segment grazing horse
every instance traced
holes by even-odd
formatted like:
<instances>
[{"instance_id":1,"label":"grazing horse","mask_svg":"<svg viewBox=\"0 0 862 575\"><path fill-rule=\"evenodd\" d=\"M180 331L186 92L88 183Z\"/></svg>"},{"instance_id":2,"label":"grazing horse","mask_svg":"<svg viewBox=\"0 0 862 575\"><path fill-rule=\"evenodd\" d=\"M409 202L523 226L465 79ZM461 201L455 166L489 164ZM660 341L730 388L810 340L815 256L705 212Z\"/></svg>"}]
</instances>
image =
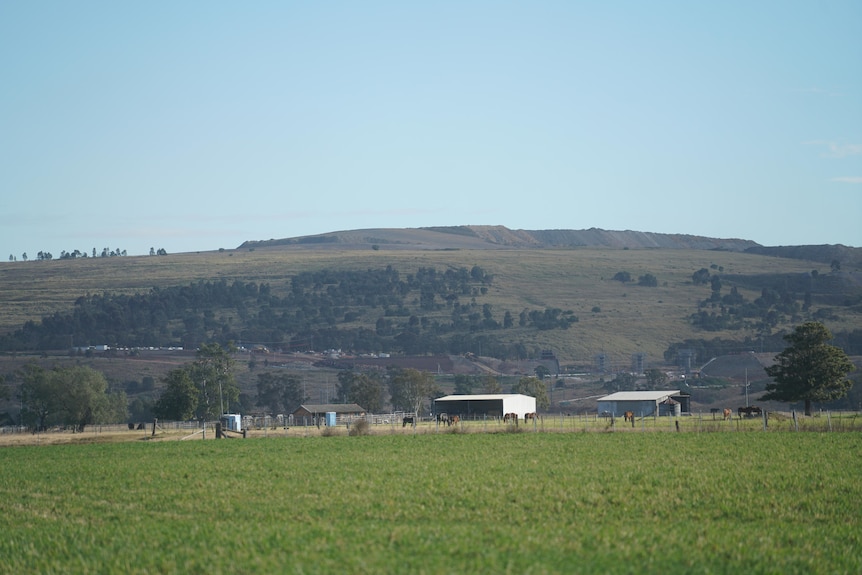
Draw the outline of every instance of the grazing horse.
<instances>
[{"instance_id":1,"label":"grazing horse","mask_svg":"<svg viewBox=\"0 0 862 575\"><path fill-rule=\"evenodd\" d=\"M738 408L738 412L740 419L744 415L748 416L761 415L763 410L757 406L750 406L748 407L742 407Z\"/></svg>"},{"instance_id":2,"label":"grazing horse","mask_svg":"<svg viewBox=\"0 0 862 575\"><path fill-rule=\"evenodd\" d=\"M402 418L402 428L407 426L409 424L415 426L415 422L414 417L410 416Z\"/></svg>"},{"instance_id":3,"label":"grazing horse","mask_svg":"<svg viewBox=\"0 0 862 575\"><path fill-rule=\"evenodd\" d=\"M724 420L728 420L732 418L732 410L728 408L724 408L723 411L723 418Z\"/></svg>"},{"instance_id":4,"label":"grazing horse","mask_svg":"<svg viewBox=\"0 0 862 575\"><path fill-rule=\"evenodd\" d=\"M539 417L537 413L533 412L531 413L525 413L524 417L525 421L525 423L530 420L532 420L537 423Z\"/></svg>"},{"instance_id":5,"label":"grazing horse","mask_svg":"<svg viewBox=\"0 0 862 575\"><path fill-rule=\"evenodd\" d=\"M460 423L460 416L458 415L454 415L450 417L449 422L449 426Z\"/></svg>"},{"instance_id":6,"label":"grazing horse","mask_svg":"<svg viewBox=\"0 0 862 575\"><path fill-rule=\"evenodd\" d=\"M442 424L449 424L450 419L447 413L440 413L438 416L438 422Z\"/></svg>"},{"instance_id":7,"label":"grazing horse","mask_svg":"<svg viewBox=\"0 0 862 575\"><path fill-rule=\"evenodd\" d=\"M624 412L624 421L628 422L629 421L634 422L634 415L633 411L628 411Z\"/></svg>"}]
</instances>

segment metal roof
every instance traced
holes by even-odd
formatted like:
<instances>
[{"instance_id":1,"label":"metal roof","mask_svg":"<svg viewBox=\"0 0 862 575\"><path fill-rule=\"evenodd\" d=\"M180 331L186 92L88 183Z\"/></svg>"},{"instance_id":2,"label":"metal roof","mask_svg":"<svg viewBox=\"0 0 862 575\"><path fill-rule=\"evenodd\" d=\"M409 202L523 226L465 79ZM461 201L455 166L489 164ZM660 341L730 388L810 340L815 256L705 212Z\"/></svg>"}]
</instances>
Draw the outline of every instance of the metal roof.
<instances>
[{"instance_id":1,"label":"metal roof","mask_svg":"<svg viewBox=\"0 0 862 575\"><path fill-rule=\"evenodd\" d=\"M328 412L345 413L360 413L366 410L354 402L349 404L304 404L294 411L293 413L303 410L307 411L310 413L324 413Z\"/></svg>"},{"instance_id":2,"label":"metal roof","mask_svg":"<svg viewBox=\"0 0 862 575\"><path fill-rule=\"evenodd\" d=\"M463 395L449 395L435 399L435 401L470 401L493 400L500 400L508 398L525 397L532 397L521 394L483 394L471 395L465 394Z\"/></svg>"},{"instance_id":3,"label":"metal roof","mask_svg":"<svg viewBox=\"0 0 862 575\"><path fill-rule=\"evenodd\" d=\"M678 390L666 390L662 391L621 391L597 399L602 402L609 401L657 401L665 398L669 396L677 395L681 392Z\"/></svg>"}]
</instances>

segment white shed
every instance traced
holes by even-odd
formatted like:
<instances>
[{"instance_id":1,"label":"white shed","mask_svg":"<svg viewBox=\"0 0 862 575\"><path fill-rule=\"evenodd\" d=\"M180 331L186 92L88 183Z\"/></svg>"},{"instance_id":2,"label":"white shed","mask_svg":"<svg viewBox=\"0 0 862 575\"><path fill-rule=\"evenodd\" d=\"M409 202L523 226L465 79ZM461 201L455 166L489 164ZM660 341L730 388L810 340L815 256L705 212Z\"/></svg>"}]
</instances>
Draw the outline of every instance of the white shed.
<instances>
[{"instance_id":1,"label":"white shed","mask_svg":"<svg viewBox=\"0 0 862 575\"><path fill-rule=\"evenodd\" d=\"M524 418L525 413L536 413L536 398L521 394L482 394L478 395L451 395L434 399L434 414L446 413L450 415L473 417L489 416L494 417L501 417L509 413L517 413L519 418Z\"/></svg>"},{"instance_id":2,"label":"white shed","mask_svg":"<svg viewBox=\"0 0 862 575\"><path fill-rule=\"evenodd\" d=\"M690 396L686 394L681 394L679 390L664 390L660 391L620 391L598 399L598 411L600 415L622 416L626 411L630 411L637 417L642 417L656 415L677 415L690 412ZM672 412L668 413L668 406L672 406Z\"/></svg>"}]
</instances>

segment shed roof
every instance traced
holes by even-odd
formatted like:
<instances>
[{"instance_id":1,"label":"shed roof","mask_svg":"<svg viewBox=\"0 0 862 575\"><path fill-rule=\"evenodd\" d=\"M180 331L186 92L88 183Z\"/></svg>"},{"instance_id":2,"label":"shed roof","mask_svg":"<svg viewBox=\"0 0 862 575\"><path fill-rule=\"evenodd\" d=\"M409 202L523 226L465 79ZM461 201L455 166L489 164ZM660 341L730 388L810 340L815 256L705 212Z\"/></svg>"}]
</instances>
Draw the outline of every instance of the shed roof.
<instances>
[{"instance_id":1,"label":"shed roof","mask_svg":"<svg viewBox=\"0 0 862 575\"><path fill-rule=\"evenodd\" d=\"M598 399L598 401L658 401L670 396L678 395L681 392L678 390L665 390L661 391L622 391L611 394Z\"/></svg>"},{"instance_id":2,"label":"shed roof","mask_svg":"<svg viewBox=\"0 0 862 575\"><path fill-rule=\"evenodd\" d=\"M437 401L470 401L493 400L500 400L508 398L530 397L532 396L526 396L522 394L479 394L473 395L465 394L459 395L450 395L434 399Z\"/></svg>"},{"instance_id":3,"label":"shed roof","mask_svg":"<svg viewBox=\"0 0 862 575\"><path fill-rule=\"evenodd\" d=\"M354 403L348 404L302 404L295 412L302 410L312 413L324 413L328 412L345 413L360 413L365 412L365 409Z\"/></svg>"}]
</instances>

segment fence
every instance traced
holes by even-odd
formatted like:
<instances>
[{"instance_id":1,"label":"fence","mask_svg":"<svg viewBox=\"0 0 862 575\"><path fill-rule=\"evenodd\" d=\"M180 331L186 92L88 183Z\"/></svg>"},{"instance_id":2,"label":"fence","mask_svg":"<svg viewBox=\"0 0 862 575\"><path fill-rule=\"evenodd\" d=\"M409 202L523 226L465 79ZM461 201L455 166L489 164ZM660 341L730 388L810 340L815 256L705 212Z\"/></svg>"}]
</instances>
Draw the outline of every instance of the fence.
<instances>
[{"instance_id":1,"label":"fence","mask_svg":"<svg viewBox=\"0 0 862 575\"><path fill-rule=\"evenodd\" d=\"M360 419L369 423L372 434L397 433L470 433L527 432L561 433L586 432L729 432L862 432L862 411L820 411L806 417L794 411L784 412L773 411L750 417L734 416L726 420L718 413L696 413L680 416L636 416L630 420L591 413L573 414L569 413L541 414L538 419L514 423L495 416L460 416L460 422L453 425L441 423L432 418L420 418L406 412L357 416L349 415L338 417L334 428L326 428L325 418L267 416L243 418L243 429L256 432L250 436L269 436L269 430L282 429L272 436L313 436L325 431L337 434L339 429L346 431ZM37 433L23 426L0 426L0 435L29 434L74 434L79 437L122 432L141 435L153 435L153 422L140 426L136 423L133 430L126 424L88 425L83 432L74 432L73 427L56 427ZM196 421L158 421L156 433L187 431L190 437L203 430L201 423ZM206 430L200 435L215 437L215 422L208 422ZM413 423L404 422L412 416Z\"/></svg>"}]
</instances>

